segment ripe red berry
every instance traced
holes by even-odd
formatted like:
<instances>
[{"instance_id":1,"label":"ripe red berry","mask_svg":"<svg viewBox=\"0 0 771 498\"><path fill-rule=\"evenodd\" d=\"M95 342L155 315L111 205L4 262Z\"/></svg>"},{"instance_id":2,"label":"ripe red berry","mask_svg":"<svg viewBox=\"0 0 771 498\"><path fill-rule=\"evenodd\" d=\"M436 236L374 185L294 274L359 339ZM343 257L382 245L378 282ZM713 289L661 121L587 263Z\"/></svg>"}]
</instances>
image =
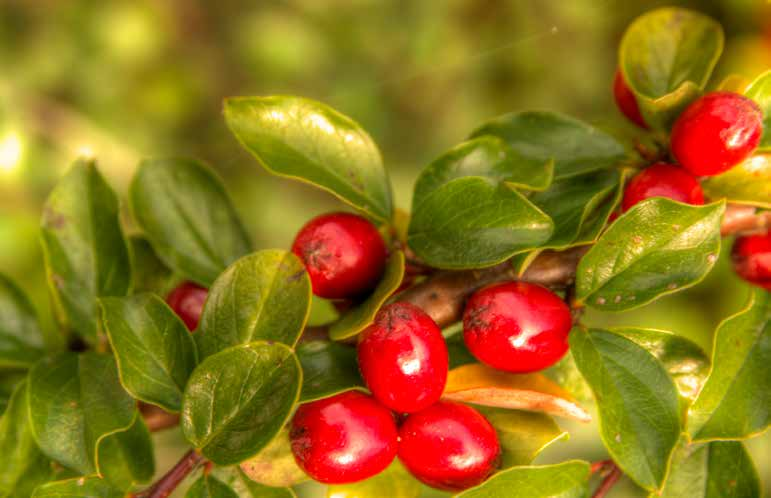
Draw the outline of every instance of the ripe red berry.
<instances>
[{"instance_id":1,"label":"ripe red berry","mask_svg":"<svg viewBox=\"0 0 771 498\"><path fill-rule=\"evenodd\" d=\"M614 77L613 88L615 101L619 109L630 121L643 128L647 129L648 127L641 114L636 97L624 80L623 75L619 69L617 69Z\"/></svg>"},{"instance_id":2,"label":"ripe red berry","mask_svg":"<svg viewBox=\"0 0 771 498\"><path fill-rule=\"evenodd\" d=\"M753 284L771 291L771 232L767 232L766 234L762 234L740 237L736 239L732 251L732 259L735 271L741 278Z\"/></svg>"},{"instance_id":3,"label":"ripe red berry","mask_svg":"<svg viewBox=\"0 0 771 498\"><path fill-rule=\"evenodd\" d=\"M186 281L179 285L168 294L166 301L169 306L182 320L191 332L197 328L208 293L207 289L200 286L192 282Z\"/></svg>"},{"instance_id":4,"label":"ripe red berry","mask_svg":"<svg viewBox=\"0 0 771 498\"><path fill-rule=\"evenodd\" d=\"M373 324L363 331L358 346L358 360L362 376L375 398L392 410L402 413L412 413L426 408L439 400L445 387L448 370L448 351L441 331L430 317L419 308L409 303L397 302L383 307L378 313Z\"/></svg>"},{"instance_id":5,"label":"ripe red berry","mask_svg":"<svg viewBox=\"0 0 771 498\"><path fill-rule=\"evenodd\" d=\"M397 452L397 430L393 416L389 411L370 396L356 391L348 391L328 398L300 405L292 421L290 432L291 449L298 464L309 476L318 481L331 484L338 484L354 482L376 475L390 465Z\"/></svg>"},{"instance_id":6,"label":"ripe red berry","mask_svg":"<svg viewBox=\"0 0 771 498\"><path fill-rule=\"evenodd\" d=\"M497 369L519 373L536 371L549 367L561 359L568 349L567 338L572 325L572 318L568 306L556 295L544 287L524 282L511 282L491 285L477 292L469 299L464 312L463 323L465 344L473 355L483 362Z\"/></svg>"},{"instance_id":7,"label":"ripe red berry","mask_svg":"<svg viewBox=\"0 0 771 498\"><path fill-rule=\"evenodd\" d=\"M375 226L367 220L357 215L346 213L331 213L314 218L299 231L291 249L304 263L309 274L314 294L324 298L335 299L353 297L373 289L382 275L384 270L387 253L382 237Z\"/></svg>"},{"instance_id":8,"label":"ripe red berry","mask_svg":"<svg viewBox=\"0 0 771 498\"><path fill-rule=\"evenodd\" d=\"M692 205L702 205L704 201L702 188L696 178L686 171L676 166L664 163L656 163L636 175L629 183L625 189L622 205L622 211L625 212L639 202L652 197L664 197Z\"/></svg>"},{"instance_id":9,"label":"ripe red berry","mask_svg":"<svg viewBox=\"0 0 771 498\"><path fill-rule=\"evenodd\" d=\"M701 97L688 106L674 124L671 135L671 149L678 162L691 173L698 176L712 176L724 172L749 157L758 146L763 129L761 110L755 102L739 94L728 92L712 92Z\"/></svg>"},{"instance_id":10,"label":"ripe red berry","mask_svg":"<svg viewBox=\"0 0 771 498\"><path fill-rule=\"evenodd\" d=\"M448 491L461 490L480 484L495 471L499 461L500 447L496 431L485 417L473 408L459 403L441 401L426 409L408 416L400 428L399 458L408 470L419 480L430 486Z\"/></svg>"}]
</instances>

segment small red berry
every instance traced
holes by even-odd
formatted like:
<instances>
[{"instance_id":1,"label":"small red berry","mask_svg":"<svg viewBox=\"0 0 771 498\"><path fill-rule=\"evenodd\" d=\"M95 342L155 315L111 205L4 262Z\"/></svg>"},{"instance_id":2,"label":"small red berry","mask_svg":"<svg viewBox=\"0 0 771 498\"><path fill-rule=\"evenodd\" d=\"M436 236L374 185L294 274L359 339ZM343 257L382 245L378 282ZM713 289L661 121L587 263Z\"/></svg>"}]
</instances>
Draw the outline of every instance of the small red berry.
<instances>
[{"instance_id":1,"label":"small red berry","mask_svg":"<svg viewBox=\"0 0 771 498\"><path fill-rule=\"evenodd\" d=\"M761 234L741 237L737 238L733 246L732 253L732 259L735 271L741 278L753 284L771 291L771 231L765 234Z\"/></svg>"},{"instance_id":2,"label":"small red berry","mask_svg":"<svg viewBox=\"0 0 771 498\"><path fill-rule=\"evenodd\" d=\"M309 476L318 481L330 484L340 484L354 482L376 475L390 465L397 452L397 429L392 413L371 397L358 391L348 391L328 398L300 405L292 420L290 432L291 449L298 464Z\"/></svg>"},{"instance_id":3,"label":"small red berry","mask_svg":"<svg viewBox=\"0 0 771 498\"><path fill-rule=\"evenodd\" d=\"M671 135L671 146L673 155L682 166L696 176L714 176L727 170L749 157L758 146L763 130L762 113L757 103L739 94L728 92L712 92L701 97L689 105L674 124Z\"/></svg>"},{"instance_id":4,"label":"small red berry","mask_svg":"<svg viewBox=\"0 0 771 498\"><path fill-rule=\"evenodd\" d=\"M473 355L483 362L497 369L520 373L537 371L549 367L562 358L568 349L567 339L572 325L572 318L568 306L554 293L538 285L522 282L511 282L491 285L477 292L469 299L464 312L463 323L465 344Z\"/></svg>"},{"instance_id":5,"label":"small red berry","mask_svg":"<svg viewBox=\"0 0 771 498\"><path fill-rule=\"evenodd\" d=\"M445 387L448 370L448 351L441 331L430 317L419 308L409 303L397 302L383 307L378 313L373 324L363 331L358 346L358 360L362 376L375 398L392 410L402 413L412 413L426 408L439 400Z\"/></svg>"},{"instance_id":6,"label":"small red berry","mask_svg":"<svg viewBox=\"0 0 771 498\"><path fill-rule=\"evenodd\" d=\"M646 199L654 197L665 197L677 201L693 205L702 205L704 201L703 192L701 186L695 177L683 169L676 166L664 163L656 163L636 175L629 183L625 189L622 205L622 211L625 212L638 203Z\"/></svg>"},{"instance_id":7,"label":"small red berry","mask_svg":"<svg viewBox=\"0 0 771 498\"><path fill-rule=\"evenodd\" d=\"M166 301L169 306L182 320L191 332L197 328L208 293L207 289L200 286L192 282L186 281L179 285L168 294Z\"/></svg>"},{"instance_id":8,"label":"small red berry","mask_svg":"<svg viewBox=\"0 0 771 498\"><path fill-rule=\"evenodd\" d=\"M376 227L371 222L357 215L346 213L331 213L314 218L299 231L291 249L304 263L309 274L314 294L327 299L339 299L356 296L374 288L384 271L387 252L382 238Z\"/></svg>"},{"instance_id":9,"label":"small red berry","mask_svg":"<svg viewBox=\"0 0 771 498\"><path fill-rule=\"evenodd\" d=\"M617 69L614 77L613 90L616 103L619 109L630 121L643 128L647 129L648 127L641 114L636 97L626 83L620 70L621 69Z\"/></svg>"},{"instance_id":10,"label":"small red berry","mask_svg":"<svg viewBox=\"0 0 771 498\"><path fill-rule=\"evenodd\" d=\"M429 486L450 491L461 490L480 484L495 471L499 461L500 447L496 431L483 415L473 408L459 403L441 401L426 409L408 416L400 428L399 459L415 477Z\"/></svg>"}]
</instances>

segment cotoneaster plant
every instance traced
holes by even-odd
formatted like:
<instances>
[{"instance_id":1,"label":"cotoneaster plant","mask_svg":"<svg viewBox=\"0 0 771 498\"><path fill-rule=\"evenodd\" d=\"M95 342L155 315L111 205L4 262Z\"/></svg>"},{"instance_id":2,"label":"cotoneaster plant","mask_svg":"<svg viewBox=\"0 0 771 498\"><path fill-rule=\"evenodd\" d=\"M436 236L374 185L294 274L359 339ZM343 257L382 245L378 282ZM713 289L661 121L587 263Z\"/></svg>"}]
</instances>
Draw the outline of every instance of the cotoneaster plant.
<instances>
[{"instance_id":1,"label":"cotoneaster plant","mask_svg":"<svg viewBox=\"0 0 771 498\"><path fill-rule=\"evenodd\" d=\"M622 39L613 92L622 112L639 127L632 145L576 119L553 112L518 111L490 120L427 166L415 182L411 214L394 210L387 172L374 141L356 122L323 104L298 97L237 97L225 101L225 121L237 140L270 172L314 184L339 198L349 209L309 220L290 247L255 251L222 182L208 166L191 159L147 159L138 166L126 199L137 233L125 234L118 198L91 161L78 160L50 194L42 214L41 235L52 305L69 348L55 349L44 344L33 306L13 282L0 277L0 380L11 389L0 423L0 497L167 497L188 480L187 497L294 497L296 485L311 478L328 486L328 497L418 498L428 493L474 498L603 497L621 477L657 498L760 497L758 475L742 440L764 433L769 424L771 341L771 242L771 71L761 75L745 89L728 91L709 77L724 45L721 26L701 13L666 7L635 19ZM592 327L581 311L623 312L699 283L714 266L725 237L737 236L732 255L738 275L748 282L748 305L718 325L711 359L685 337L657 329ZM588 422L595 410L608 460L532 465L537 455L564 434L554 418ZM190 448L174 467L157 472L151 432L178 426ZM338 319L320 326L307 324L312 299L331 299L340 311Z\"/></svg>"}]
</instances>

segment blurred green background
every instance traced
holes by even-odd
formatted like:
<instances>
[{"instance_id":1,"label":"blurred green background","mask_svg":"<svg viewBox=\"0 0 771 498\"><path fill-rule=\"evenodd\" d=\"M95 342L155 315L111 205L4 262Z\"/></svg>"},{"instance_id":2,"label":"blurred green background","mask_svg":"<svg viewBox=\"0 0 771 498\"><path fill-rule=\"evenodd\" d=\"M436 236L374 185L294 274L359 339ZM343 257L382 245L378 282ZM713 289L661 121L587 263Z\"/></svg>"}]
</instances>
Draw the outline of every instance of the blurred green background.
<instances>
[{"instance_id":1,"label":"blurred green background","mask_svg":"<svg viewBox=\"0 0 771 498\"><path fill-rule=\"evenodd\" d=\"M732 72L750 78L771 66L771 3L763 0L711 0L680 2L629 0L292 0L281 1L207 0L0 0L0 271L13 277L31 296L43 314L50 337L55 338L49 313L37 233L41 206L52 185L77 155L95 155L106 178L122 194L140 158L148 156L189 155L205 159L222 175L258 247L287 247L298 227L313 214L342 207L329 194L267 175L237 144L221 120L221 99L233 95L297 94L324 101L360 122L381 147L401 208L409 209L412 183L422 167L486 119L516 109L550 109L574 115L626 138L632 131L613 106L610 89L618 42L626 25L639 14L663 4L685 5L707 13L722 22L727 34L726 50L716 72L715 81ZM720 319L741 308L748 289L734 277L724 257L715 272L698 287L624 315L589 314L588 322L660 327L686 335L709 351L713 329ZM536 462L560 461L568 457L605 458L594 427L569 425L574 437L547 450ZM771 437L767 434L749 443L768 491L771 480ZM160 472L183 450L179 433L173 430L157 436L161 447ZM630 485L620 485L611 497L643 496ZM311 485L302 490L310 497L319 491Z\"/></svg>"}]
</instances>

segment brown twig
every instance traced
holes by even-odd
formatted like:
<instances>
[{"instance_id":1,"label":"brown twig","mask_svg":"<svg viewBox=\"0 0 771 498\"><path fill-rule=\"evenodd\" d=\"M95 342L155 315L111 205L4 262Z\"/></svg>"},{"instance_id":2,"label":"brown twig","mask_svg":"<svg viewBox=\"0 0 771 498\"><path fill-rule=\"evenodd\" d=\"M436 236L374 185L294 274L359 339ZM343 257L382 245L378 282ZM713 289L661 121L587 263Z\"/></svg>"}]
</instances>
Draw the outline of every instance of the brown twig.
<instances>
[{"instance_id":1,"label":"brown twig","mask_svg":"<svg viewBox=\"0 0 771 498\"><path fill-rule=\"evenodd\" d=\"M149 488L133 495L129 495L135 498L167 498L187 476L201 464L205 462L205 458L194 450L190 450L181 458L179 462Z\"/></svg>"},{"instance_id":2,"label":"brown twig","mask_svg":"<svg viewBox=\"0 0 771 498\"><path fill-rule=\"evenodd\" d=\"M614 463L610 462L612 467L609 473L605 477L595 492L592 496L592 498L604 498L607 494L621 477L622 473L618 466Z\"/></svg>"}]
</instances>

